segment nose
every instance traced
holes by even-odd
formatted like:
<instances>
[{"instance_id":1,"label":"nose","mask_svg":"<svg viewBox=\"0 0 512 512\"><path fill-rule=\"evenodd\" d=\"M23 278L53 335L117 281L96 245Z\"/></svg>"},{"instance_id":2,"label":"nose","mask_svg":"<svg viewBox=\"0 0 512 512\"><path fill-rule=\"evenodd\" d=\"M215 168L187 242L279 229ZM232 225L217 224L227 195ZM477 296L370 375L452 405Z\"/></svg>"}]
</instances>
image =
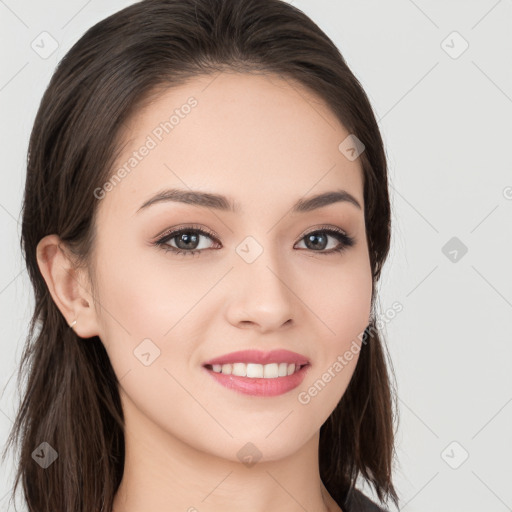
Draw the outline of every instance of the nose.
<instances>
[{"instance_id":1,"label":"nose","mask_svg":"<svg viewBox=\"0 0 512 512\"><path fill-rule=\"evenodd\" d=\"M264 251L255 262L249 263L242 260L238 261L231 274L230 296L227 300L227 309L226 314L229 322L233 325L240 328L255 328L261 333L273 331L289 327L296 321L296 315L300 302L293 290L293 278L285 266L279 262L277 257L272 257L269 251Z\"/></svg>"}]
</instances>

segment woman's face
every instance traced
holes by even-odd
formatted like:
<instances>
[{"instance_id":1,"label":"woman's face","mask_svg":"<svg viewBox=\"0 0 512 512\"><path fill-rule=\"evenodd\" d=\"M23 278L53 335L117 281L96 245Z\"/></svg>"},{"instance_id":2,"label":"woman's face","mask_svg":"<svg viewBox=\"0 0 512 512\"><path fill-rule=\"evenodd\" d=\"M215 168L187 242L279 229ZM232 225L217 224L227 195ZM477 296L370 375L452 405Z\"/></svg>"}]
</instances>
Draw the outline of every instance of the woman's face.
<instances>
[{"instance_id":1,"label":"woman's face","mask_svg":"<svg viewBox=\"0 0 512 512\"><path fill-rule=\"evenodd\" d=\"M267 461L280 458L296 451L317 432L344 394L357 362L360 337L370 318L372 279L365 230L361 160L347 158L338 146L350 135L324 103L297 85L273 76L224 73L192 79L188 84L167 91L132 118L123 135L126 144L114 167L117 177L98 192L97 242L94 250L97 327L119 381L127 429L142 440L150 428L177 446L182 443L203 452L237 462L240 449L250 441ZM234 380L249 382L245 392L222 385L203 364L231 352L251 349L264 352L281 349L297 352L309 361L299 385L286 391L282 377L260 381L260 389L269 389L268 395L258 395L250 376ZM355 199L310 203L308 208L294 209L294 205L320 194L344 191ZM170 200L149 201L173 188L188 194L188 202ZM207 196L202 203L191 194L198 192L225 196L226 201ZM340 230L353 239L352 245L334 231ZM184 234L168 236L169 232L187 228ZM235 213L226 206L233 202ZM352 358L343 357L351 349Z\"/></svg>"}]
</instances>

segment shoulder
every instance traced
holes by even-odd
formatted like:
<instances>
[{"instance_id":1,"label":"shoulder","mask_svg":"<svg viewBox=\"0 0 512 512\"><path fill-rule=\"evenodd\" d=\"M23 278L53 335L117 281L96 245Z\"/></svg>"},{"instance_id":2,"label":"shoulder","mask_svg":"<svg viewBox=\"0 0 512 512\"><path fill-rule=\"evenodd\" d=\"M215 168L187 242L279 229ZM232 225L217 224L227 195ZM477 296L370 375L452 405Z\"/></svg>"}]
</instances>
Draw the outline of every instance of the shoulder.
<instances>
[{"instance_id":1,"label":"shoulder","mask_svg":"<svg viewBox=\"0 0 512 512\"><path fill-rule=\"evenodd\" d=\"M347 497L343 512L390 512L386 509L381 507L371 500L366 496L359 490L355 488L352 488Z\"/></svg>"}]
</instances>

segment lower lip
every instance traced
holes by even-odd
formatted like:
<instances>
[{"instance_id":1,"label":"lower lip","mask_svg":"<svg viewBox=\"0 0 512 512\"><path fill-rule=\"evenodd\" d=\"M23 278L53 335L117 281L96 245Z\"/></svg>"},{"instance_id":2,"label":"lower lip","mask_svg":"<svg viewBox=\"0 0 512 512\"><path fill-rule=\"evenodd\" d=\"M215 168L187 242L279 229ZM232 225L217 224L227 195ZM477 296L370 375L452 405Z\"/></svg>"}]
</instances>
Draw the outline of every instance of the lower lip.
<instances>
[{"instance_id":1,"label":"lower lip","mask_svg":"<svg viewBox=\"0 0 512 512\"><path fill-rule=\"evenodd\" d=\"M203 367L214 379L222 385L228 388L241 393L254 396L275 396L283 394L295 388L301 384L305 377L306 373L310 366L308 363L292 375L274 378L253 378L238 376L227 374L217 373L207 368Z\"/></svg>"}]
</instances>

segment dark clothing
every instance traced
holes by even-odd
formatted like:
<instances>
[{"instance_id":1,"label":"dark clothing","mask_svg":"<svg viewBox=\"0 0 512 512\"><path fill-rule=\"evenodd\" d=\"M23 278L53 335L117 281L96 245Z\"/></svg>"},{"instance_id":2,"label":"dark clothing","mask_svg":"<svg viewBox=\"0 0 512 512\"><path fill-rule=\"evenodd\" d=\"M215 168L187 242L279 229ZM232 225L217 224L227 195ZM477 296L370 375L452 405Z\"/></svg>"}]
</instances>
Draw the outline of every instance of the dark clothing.
<instances>
[{"instance_id":1,"label":"dark clothing","mask_svg":"<svg viewBox=\"0 0 512 512\"><path fill-rule=\"evenodd\" d=\"M343 511L344 512L389 512L388 510L383 508L372 501L359 490L355 488L352 488L347 497L345 503L340 505Z\"/></svg>"}]
</instances>

